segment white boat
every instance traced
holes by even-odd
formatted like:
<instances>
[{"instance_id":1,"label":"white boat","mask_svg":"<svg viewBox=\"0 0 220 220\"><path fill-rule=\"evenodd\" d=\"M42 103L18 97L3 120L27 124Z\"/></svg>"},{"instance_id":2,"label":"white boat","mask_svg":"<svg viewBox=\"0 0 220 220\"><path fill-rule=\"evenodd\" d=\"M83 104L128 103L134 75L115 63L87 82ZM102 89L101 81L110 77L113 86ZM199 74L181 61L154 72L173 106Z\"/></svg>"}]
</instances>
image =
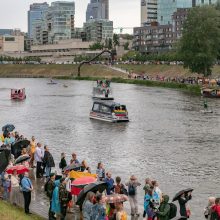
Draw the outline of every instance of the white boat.
<instances>
[{"instance_id":1,"label":"white boat","mask_svg":"<svg viewBox=\"0 0 220 220\"><path fill-rule=\"evenodd\" d=\"M94 101L92 109L90 113L90 119L94 119L109 122L129 122L128 113L125 105L122 105L118 103L116 103L112 101L108 101L96 100L98 101Z\"/></svg>"},{"instance_id":2,"label":"white boat","mask_svg":"<svg viewBox=\"0 0 220 220\"><path fill-rule=\"evenodd\" d=\"M200 110L200 112L205 114L209 113L213 113L213 111L212 110L204 109L205 110Z\"/></svg>"},{"instance_id":3,"label":"white boat","mask_svg":"<svg viewBox=\"0 0 220 220\"><path fill-rule=\"evenodd\" d=\"M104 88L106 87L94 87L93 90L93 97L94 99L109 100L114 100L114 97L112 95L112 91L110 87Z\"/></svg>"}]
</instances>

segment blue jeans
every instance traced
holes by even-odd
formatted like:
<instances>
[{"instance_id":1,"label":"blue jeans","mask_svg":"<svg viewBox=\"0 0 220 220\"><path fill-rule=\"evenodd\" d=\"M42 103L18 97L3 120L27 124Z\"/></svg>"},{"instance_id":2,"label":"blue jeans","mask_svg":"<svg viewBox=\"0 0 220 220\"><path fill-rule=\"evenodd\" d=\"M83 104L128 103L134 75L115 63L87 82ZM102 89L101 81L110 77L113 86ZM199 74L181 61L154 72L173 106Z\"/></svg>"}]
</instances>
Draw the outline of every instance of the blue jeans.
<instances>
[{"instance_id":1,"label":"blue jeans","mask_svg":"<svg viewBox=\"0 0 220 220\"><path fill-rule=\"evenodd\" d=\"M46 176L47 177L49 177L51 172L51 167L46 166L45 170Z\"/></svg>"}]
</instances>

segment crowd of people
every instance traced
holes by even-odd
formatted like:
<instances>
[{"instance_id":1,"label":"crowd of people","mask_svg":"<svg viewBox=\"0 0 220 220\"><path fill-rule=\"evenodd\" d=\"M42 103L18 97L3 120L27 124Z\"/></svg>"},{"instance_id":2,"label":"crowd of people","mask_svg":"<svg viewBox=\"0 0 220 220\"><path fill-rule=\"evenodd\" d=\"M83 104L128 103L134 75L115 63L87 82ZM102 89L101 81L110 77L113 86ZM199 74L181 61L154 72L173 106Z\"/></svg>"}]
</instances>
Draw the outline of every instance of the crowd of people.
<instances>
[{"instance_id":1,"label":"crowd of people","mask_svg":"<svg viewBox=\"0 0 220 220\"><path fill-rule=\"evenodd\" d=\"M131 175L128 181L123 182L118 175L114 180L110 171L106 171L103 163L99 162L95 172L97 180L106 183L106 189L103 193L91 191L87 193L85 200L79 207L81 211L83 220L124 220L128 219L128 214L133 217L138 218L142 216L148 220L168 220L177 216L177 208L175 204L169 201L169 196L160 190L158 182L149 178L146 179L143 187L143 196L144 212L140 214L138 203L138 188L142 186L135 175ZM29 159L20 163L29 169L36 169L36 178L45 180L44 190L50 203L48 217L51 220L56 219L65 220L67 211L71 209L76 203L76 198L73 196L71 186L72 181L69 176L67 170L68 167L78 167L77 171L90 174L93 170L88 165L85 160L79 161L76 154L72 152L72 157L70 161L66 160L65 152L61 153L59 165L59 174L51 171L55 166L54 160L48 146L42 147L41 143L36 141L34 135L30 141L29 145L21 151L19 156L29 155ZM26 171L19 175L15 169L11 175L7 174L7 170L1 173L1 183L3 190L3 199L11 201L15 205L21 205L20 196L17 196L20 191L23 193L24 205L25 214L31 214L29 207L31 202L31 194L33 190L32 178L29 178L29 173ZM180 219L185 219L190 218L191 213L187 202L192 199L192 189L191 191L183 192L176 198L180 207ZM211 197L204 214L210 220L220 220L220 199ZM10 145L26 138L17 132L12 133L2 134L1 141L10 148ZM108 196L114 197L114 195L124 195L126 199L122 201L117 201L113 203L107 201ZM130 204L130 212L127 213L124 207L124 203L127 199ZM14 159L12 154L8 169L14 165Z\"/></svg>"}]
</instances>

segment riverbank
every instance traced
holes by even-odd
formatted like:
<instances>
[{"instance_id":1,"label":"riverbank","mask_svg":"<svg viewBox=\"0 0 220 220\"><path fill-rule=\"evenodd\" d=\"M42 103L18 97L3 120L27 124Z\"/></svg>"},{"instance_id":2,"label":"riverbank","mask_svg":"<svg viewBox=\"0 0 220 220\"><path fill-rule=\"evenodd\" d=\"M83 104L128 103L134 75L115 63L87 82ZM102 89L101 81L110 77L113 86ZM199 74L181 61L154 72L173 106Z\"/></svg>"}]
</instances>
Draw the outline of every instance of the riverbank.
<instances>
[{"instance_id":1,"label":"riverbank","mask_svg":"<svg viewBox=\"0 0 220 220\"><path fill-rule=\"evenodd\" d=\"M9 203L2 201L0 201L0 219L3 220L43 220L45 219L35 214L27 215L24 213L23 209L19 208L9 204Z\"/></svg>"},{"instance_id":2,"label":"riverbank","mask_svg":"<svg viewBox=\"0 0 220 220\"><path fill-rule=\"evenodd\" d=\"M167 88L176 89L192 93L193 94L200 95L200 86L196 85L192 85L180 83L170 82L156 81L144 80L128 79L127 74L118 70L113 69L103 65L86 65L81 68L81 77L77 77L77 71L78 65L60 65L56 64L42 65L25 65L16 64L12 65L0 65L0 77L5 78L51 78L71 80L83 80L96 81L97 79L110 78L112 82L119 83L124 83L141 85L146 86ZM125 65L121 66L115 65L124 69L125 69L129 66L133 68L134 72L139 68L136 73L143 72L142 68L149 68L156 77L158 69L163 67L164 73L171 68L173 72L173 66L163 65L154 65L150 69L150 65ZM178 66L174 66L179 69L183 67ZM180 76L178 70L177 72L177 76Z\"/></svg>"}]
</instances>

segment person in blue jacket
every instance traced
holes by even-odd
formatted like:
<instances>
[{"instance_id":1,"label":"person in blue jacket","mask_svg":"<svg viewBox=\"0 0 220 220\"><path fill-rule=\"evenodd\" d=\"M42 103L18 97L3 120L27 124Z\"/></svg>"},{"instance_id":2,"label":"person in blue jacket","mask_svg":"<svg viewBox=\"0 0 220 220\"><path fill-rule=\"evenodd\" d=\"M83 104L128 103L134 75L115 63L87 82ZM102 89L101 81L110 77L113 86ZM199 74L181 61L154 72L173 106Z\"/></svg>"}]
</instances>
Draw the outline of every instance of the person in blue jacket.
<instances>
[{"instance_id":1,"label":"person in blue jacket","mask_svg":"<svg viewBox=\"0 0 220 220\"><path fill-rule=\"evenodd\" d=\"M53 191L52 198L51 211L55 213L56 217L61 213L60 203L59 198L59 192L60 180L56 180L54 183L55 187Z\"/></svg>"},{"instance_id":2,"label":"person in blue jacket","mask_svg":"<svg viewBox=\"0 0 220 220\"><path fill-rule=\"evenodd\" d=\"M114 189L114 180L115 179L111 178L111 172L107 172L106 174L106 178L104 180L105 183L107 183L107 191L106 189L107 195L108 195L112 194Z\"/></svg>"}]
</instances>

